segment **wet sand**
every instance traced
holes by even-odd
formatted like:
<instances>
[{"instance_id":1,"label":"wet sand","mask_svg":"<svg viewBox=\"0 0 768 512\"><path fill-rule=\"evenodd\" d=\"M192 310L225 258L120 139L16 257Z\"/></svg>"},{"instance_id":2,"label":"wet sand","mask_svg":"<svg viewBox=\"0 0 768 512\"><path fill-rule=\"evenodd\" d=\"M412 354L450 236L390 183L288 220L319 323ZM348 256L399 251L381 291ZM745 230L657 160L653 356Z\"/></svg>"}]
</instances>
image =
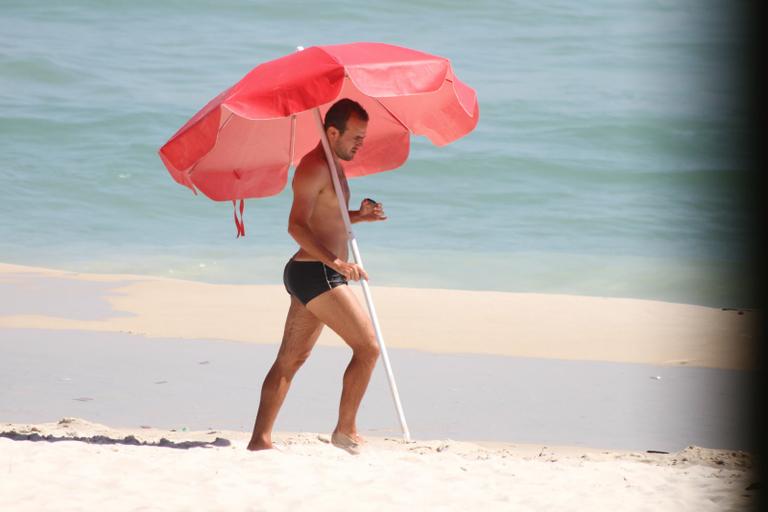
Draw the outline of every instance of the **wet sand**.
<instances>
[{"instance_id":1,"label":"wet sand","mask_svg":"<svg viewBox=\"0 0 768 512\"><path fill-rule=\"evenodd\" d=\"M713 448L749 449L751 372L637 364L525 358L471 354L434 354L414 350L390 349L390 356L412 435L421 439L449 439L589 446L598 448L677 451L691 444ZM48 422L72 415L111 425L133 427L148 425L167 428L251 430L262 380L274 359L277 346L208 340L155 339L130 334L3 328L0 332L0 388L0 421L35 423ZM344 368L351 354L347 348L319 346L297 375L277 422L278 431L326 432L334 425ZM360 411L360 427L365 433L397 435L399 427L383 370L378 366Z\"/></svg>"}]
</instances>

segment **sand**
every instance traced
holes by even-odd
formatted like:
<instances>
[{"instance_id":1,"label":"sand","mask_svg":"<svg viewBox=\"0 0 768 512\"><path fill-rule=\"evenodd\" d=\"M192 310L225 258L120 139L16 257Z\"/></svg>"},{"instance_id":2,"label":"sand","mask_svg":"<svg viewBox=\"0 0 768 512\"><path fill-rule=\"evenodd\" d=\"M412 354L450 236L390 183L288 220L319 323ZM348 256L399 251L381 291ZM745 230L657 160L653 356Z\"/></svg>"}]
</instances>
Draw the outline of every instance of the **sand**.
<instances>
[{"instance_id":1,"label":"sand","mask_svg":"<svg viewBox=\"0 0 768 512\"><path fill-rule=\"evenodd\" d=\"M419 438L586 446L614 449L679 451L689 445L748 450L754 448L745 427L751 423L750 372L707 368L518 357L482 354L436 354L418 350L391 348L389 352L410 429ZM150 338L136 334L74 330L0 329L0 421L23 423L51 422L70 415L113 426L137 427L143 424L166 428L250 430L258 403L261 383L276 355L277 345L213 340ZM275 427L281 431L327 432L335 425L341 376L351 356L348 348L319 346L298 373ZM379 365L374 374L359 413L359 426L365 435L388 435L400 432L383 369Z\"/></svg>"},{"instance_id":2,"label":"sand","mask_svg":"<svg viewBox=\"0 0 768 512\"><path fill-rule=\"evenodd\" d=\"M474 363L472 379L459 381L479 389L478 411L520 440L540 429L550 441L524 444L498 436L492 443L436 437L407 444L395 437L370 436L361 456L350 455L329 445L327 431L276 432L279 450L255 453L246 451L247 427L227 431L202 409L210 430L143 428L137 411L118 418L120 399L145 400L207 371L223 379L221 361L198 358L203 339L269 348L279 343L288 298L281 286L217 285L143 276L83 274L0 263L0 342L19 373L7 372L0 378L14 400L0 421L0 510L532 510L692 511L749 510L758 496L750 453L718 446L689 446L664 454L620 447L629 440L593 438L589 447L557 444L558 432L539 428L546 408L564 423L605 434L643 421L635 411L649 412L657 400L684 388L681 376L706 371L742 375L753 369L756 311L723 309L632 299L373 287L387 343L395 354L423 353L433 364L432 374L460 372ZM144 375L138 361L129 365L141 380L116 389L120 374L98 358L116 354L118 337L125 343L152 343L173 355L170 338L196 352L189 361L169 357L166 376ZM617 387L622 402L612 403L603 416L575 408L572 418L562 417L581 381L588 381L584 368L606 372L594 389ZM508 384L509 389L483 388L483 371L502 372L551 372L551 379ZM676 416L668 401L658 421L684 438L688 428L709 420L702 415ZM73 413L27 423L13 419L47 403L48 393L61 395L55 405ZM493 394L528 395L535 401L505 417L494 406ZM452 404L418 393L403 381L411 410L437 407L450 413ZM328 351L342 344L334 334L325 332L319 343ZM692 384L677 395L683 404L701 388ZM72 369L79 362L78 382L51 369ZM162 398L154 404L174 417L174 403ZM568 365L577 365L566 383L557 377ZM336 404L326 397L314 404L332 412ZM105 424L95 423L86 413L108 418ZM73 398L69 385L86 386ZM247 408L241 414L250 423L253 411ZM624 417L612 414L627 405ZM652 422L637 431L657 429ZM253 393L241 385L237 393ZM535 406L543 398L554 401Z\"/></svg>"},{"instance_id":3,"label":"sand","mask_svg":"<svg viewBox=\"0 0 768 512\"><path fill-rule=\"evenodd\" d=\"M724 309L647 300L499 292L378 287L371 285L387 346L443 353L469 353L577 360L607 361L735 369L754 369L754 334L758 313L748 310ZM146 276L83 274L0 263L0 307L10 314L0 314L0 328L39 328L129 332L154 337L221 339L254 343L275 343L280 341L289 299L282 285L221 285ZM79 304L88 288L98 292L86 312L72 307L69 297ZM343 342L327 328L320 337L319 345L341 346ZM103 316L93 316L93 311L104 311ZM55 295L43 291L57 288Z\"/></svg>"},{"instance_id":4,"label":"sand","mask_svg":"<svg viewBox=\"0 0 768 512\"><path fill-rule=\"evenodd\" d=\"M276 437L280 450L252 453L244 449L248 437L242 432L171 432L155 430L119 430L69 417L57 423L34 425L0 425L0 431L63 437L104 436L118 441L132 435L137 441L156 442L165 437L172 443L227 439L231 446L187 449L80 442L14 441L0 437L0 509L18 511L67 510L208 510L245 511L298 510L481 510L566 511L570 510L677 511L747 510L757 497L750 472L751 460L746 453L690 448L674 454L656 454L505 444L489 446L447 440L404 442L384 438L370 439L361 455L352 456L328 444L327 436L312 433L282 434Z\"/></svg>"}]
</instances>

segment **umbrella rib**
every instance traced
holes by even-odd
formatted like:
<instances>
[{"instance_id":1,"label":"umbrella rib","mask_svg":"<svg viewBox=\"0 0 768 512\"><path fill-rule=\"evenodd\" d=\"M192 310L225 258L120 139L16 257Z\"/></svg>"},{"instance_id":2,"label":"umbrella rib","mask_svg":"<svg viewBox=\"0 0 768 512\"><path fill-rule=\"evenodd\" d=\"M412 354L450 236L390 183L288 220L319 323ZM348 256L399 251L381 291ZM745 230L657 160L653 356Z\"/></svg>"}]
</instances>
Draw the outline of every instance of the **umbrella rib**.
<instances>
[{"instance_id":1,"label":"umbrella rib","mask_svg":"<svg viewBox=\"0 0 768 512\"><path fill-rule=\"evenodd\" d=\"M219 135L226 126L230 121L234 114L234 113L228 110L229 115L225 121L221 125L218 129L216 135L216 139L218 140ZM190 177L202 159L200 158L187 173Z\"/></svg>"},{"instance_id":2,"label":"umbrella rib","mask_svg":"<svg viewBox=\"0 0 768 512\"><path fill-rule=\"evenodd\" d=\"M293 164L295 147L295 136L296 116L294 113L291 117L290 145L289 154L289 168Z\"/></svg>"},{"instance_id":3,"label":"umbrella rib","mask_svg":"<svg viewBox=\"0 0 768 512\"><path fill-rule=\"evenodd\" d=\"M229 115L222 125L219 128L217 132L217 138L220 133L226 126L230 121L234 114L233 112L228 109L227 110L229 111Z\"/></svg>"},{"instance_id":4,"label":"umbrella rib","mask_svg":"<svg viewBox=\"0 0 768 512\"><path fill-rule=\"evenodd\" d=\"M401 121L397 115L396 115L389 109L383 104L380 102L378 98L373 97L371 98L375 101L385 110L404 128L410 133L410 129Z\"/></svg>"}]
</instances>

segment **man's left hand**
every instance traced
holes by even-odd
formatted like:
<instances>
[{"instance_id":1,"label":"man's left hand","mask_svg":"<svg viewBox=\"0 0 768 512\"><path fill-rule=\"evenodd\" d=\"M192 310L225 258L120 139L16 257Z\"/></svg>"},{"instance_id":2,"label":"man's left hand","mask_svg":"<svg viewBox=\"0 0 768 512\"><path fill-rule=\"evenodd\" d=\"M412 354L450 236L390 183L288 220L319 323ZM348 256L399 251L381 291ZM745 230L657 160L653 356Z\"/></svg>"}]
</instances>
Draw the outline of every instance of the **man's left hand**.
<instances>
[{"instance_id":1,"label":"man's left hand","mask_svg":"<svg viewBox=\"0 0 768 512\"><path fill-rule=\"evenodd\" d=\"M383 205L369 198L365 198L361 203L359 213L359 220L364 221L377 221L386 220L387 218L383 210Z\"/></svg>"}]
</instances>

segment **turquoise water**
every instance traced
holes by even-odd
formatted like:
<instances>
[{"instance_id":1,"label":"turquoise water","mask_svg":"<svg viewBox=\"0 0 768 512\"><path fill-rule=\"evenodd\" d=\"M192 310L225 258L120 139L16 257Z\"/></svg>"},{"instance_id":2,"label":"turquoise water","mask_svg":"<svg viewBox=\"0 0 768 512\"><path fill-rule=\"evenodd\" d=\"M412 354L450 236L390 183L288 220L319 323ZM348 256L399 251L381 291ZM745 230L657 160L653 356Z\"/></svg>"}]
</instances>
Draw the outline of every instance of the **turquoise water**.
<instances>
[{"instance_id":1,"label":"turquoise water","mask_svg":"<svg viewBox=\"0 0 768 512\"><path fill-rule=\"evenodd\" d=\"M750 228L740 197L744 178L739 141L746 133L733 70L739 63L739 33L725 2L680 1L492 2L388 2L374 9L357 2L334 2L320 7L294 2L199 1L129 2L4 2L0 25L0 261L84 271L141 273L226 283L279 283L284 262L296 248L285 229L291 193L246 203L246 239L236 239L231 204L213 202L174 183L156 155L157 148L205 103L259 63L294 51L295 47L363 40L388 42L450 57L459 77L478 91L482 118L475 132L443 149L414 138L410 159L401 169L351 181L354 202L371 195L385 204L389 221L359 226L356 232L373 284L637 297L718 306L748 306L749 280L742 272Z\"/></svg>"}]
</instances>

